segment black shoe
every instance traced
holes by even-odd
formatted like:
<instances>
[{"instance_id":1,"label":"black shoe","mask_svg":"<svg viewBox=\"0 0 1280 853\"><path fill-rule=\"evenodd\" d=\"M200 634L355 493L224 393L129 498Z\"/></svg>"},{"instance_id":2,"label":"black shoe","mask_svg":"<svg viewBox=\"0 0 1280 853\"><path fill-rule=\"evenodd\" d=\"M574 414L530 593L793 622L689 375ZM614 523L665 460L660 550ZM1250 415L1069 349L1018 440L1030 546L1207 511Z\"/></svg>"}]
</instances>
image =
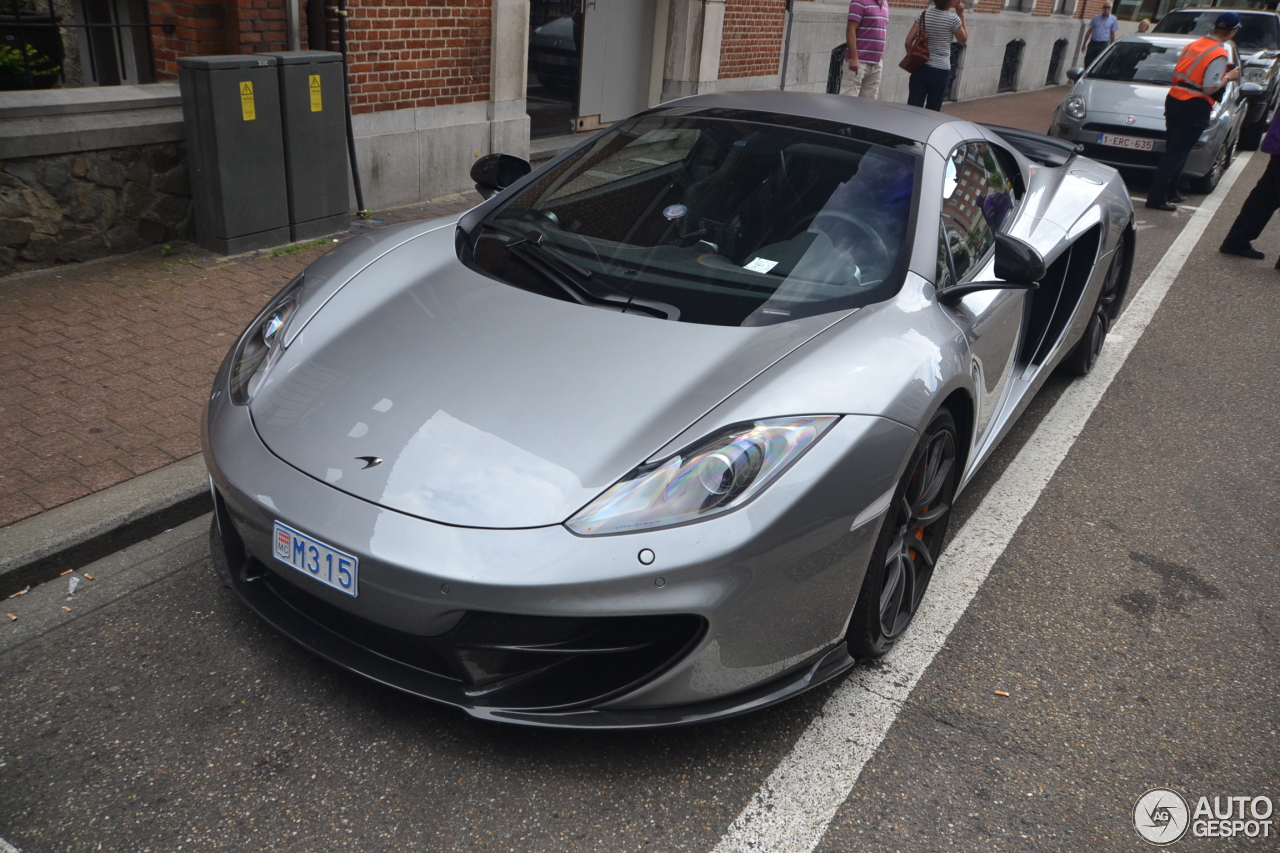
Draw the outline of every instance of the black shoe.
<instances>
[{"instance_id":1,"label":"black shoe","mask_svg":"<svg viewBox=\"0 0 1280 853\"><path fill-rule=\"evenodd\" d=\"M1145 205L1147 208L1170 212L1175 211L1178 209L1172 204L1147 201Z\"/></svg>"},{"instance_id":2,"label":"black shoe","mask_svg":"<svg viewBox=\"0 0 1280 853\"><path fill-rule=\"evenodd\" d=\"M1169 199L1169 204L1180 204L1187 201L1187 198L1179 194Z\"/></svg>"},{"instance_id":3,"label":"black shoe","mask_svg":"<svg viewBox=\"0 0 1280 853\"><path fill-rule=\"evenodd\" d=\"M1265 259L1265 253L1255 249L1248 243L1238 246L1234 246L1224 243L1219 248L1220 253L1239 256L1251 259Z\"/></svg>"}]
</instances>

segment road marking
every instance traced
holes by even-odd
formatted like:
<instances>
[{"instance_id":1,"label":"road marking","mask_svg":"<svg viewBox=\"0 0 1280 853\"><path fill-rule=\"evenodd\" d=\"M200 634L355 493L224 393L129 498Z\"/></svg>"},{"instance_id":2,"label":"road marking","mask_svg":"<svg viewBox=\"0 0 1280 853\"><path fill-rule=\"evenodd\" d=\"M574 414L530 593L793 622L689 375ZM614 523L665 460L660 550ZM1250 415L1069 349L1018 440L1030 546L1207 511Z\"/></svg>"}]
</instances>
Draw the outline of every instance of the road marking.
<instances>
[{"instance_id":1,"label":"road marking","mask_svg":"<svg viewBox=\"0 0 1280 853\"><path fill-rule=\"evenodd\" d=\"M1251 157L1242 154L1224 176L1217 192L1204 200L1130 302L1090 374L1070 384L940 558L936 574L908 636L874 669L859 667L841 685L714 848L713 853L809 853L821 841L832 818L849 795L865 764L875 753L917 682L926 670L1061 463L1152 318L1224 198Z\"/></svg>"},{"instance_id":2,"label":"road marking","mask_svg":"<svg viewBox=\"0 0 1280 853\"><path fill-rule=\"evenodd\" d=\"M4 839L0 837L0 853L22 853L19 849L12 845Z\"/></svg>"}]
</instances>

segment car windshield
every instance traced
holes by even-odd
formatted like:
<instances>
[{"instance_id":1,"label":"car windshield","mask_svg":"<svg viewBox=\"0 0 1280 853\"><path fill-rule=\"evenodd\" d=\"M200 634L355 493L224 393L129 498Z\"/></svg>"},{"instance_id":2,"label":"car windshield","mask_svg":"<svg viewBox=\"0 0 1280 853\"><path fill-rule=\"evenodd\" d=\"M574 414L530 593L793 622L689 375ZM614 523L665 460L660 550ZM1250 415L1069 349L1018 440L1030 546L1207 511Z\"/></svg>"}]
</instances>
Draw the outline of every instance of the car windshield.
<instances>
[{"instance_id":1,"label":"car windshield","mask_svg":"<svg viewBox=\"0 0 1280 853\"><path fill-rule=\"evenodd\" d=\"M883 134L831 125L849 136L746 120L665 114L640 117L621 124L511 198L471 230L469 264L494 278L535 292L700 324L739 326L764 325L878 302L896 293L902 279L919 155L914 144Z\"/></svg>"},{"instance_id":2,"label":"car windshield","mask_svg":"<svg viewBox=\"0 0 1280 853\"><path fill-rule=\"evenodd\" d=\"M1241 53L1252 53L1262 50L1280 50L1280 21L1275 14L1253 14L1239 13L1242 27L1233 40ZM1197 12L1187 11L1170 13L1157 24L1153 32L1177 34L1208 35L1212 30L1217 17L1222 13L1218 10Z\"/></svg>"},{"instance_id":3,"label":"car windshield","mask_svg":"<svg viewBox=\"0 0 1280 853\"><path fill-rule=\"evenodd\" d=\"M1121 42L1112 46L1096 64L1091 67L1087 76L1092 79L1096 79L1170 86L1172 75L1183 45L1179 43L1174 45L1162 45L1143 42Z\"/></svg>"}]
</instances>

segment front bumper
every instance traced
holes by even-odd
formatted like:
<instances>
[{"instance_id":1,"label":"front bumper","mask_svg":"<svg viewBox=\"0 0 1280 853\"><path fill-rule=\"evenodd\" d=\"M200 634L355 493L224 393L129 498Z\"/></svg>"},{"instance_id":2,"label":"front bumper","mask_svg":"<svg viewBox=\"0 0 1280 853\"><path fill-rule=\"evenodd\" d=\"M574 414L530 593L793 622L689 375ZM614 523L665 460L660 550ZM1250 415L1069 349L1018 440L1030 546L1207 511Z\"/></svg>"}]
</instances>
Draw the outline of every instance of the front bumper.
<instances>
[{"instance_id":1,"label":"front bumper","mask_svg":"<svg viewBox=\"0 0 1280 853\"><path fill-rule=\"evenodd\" d=\"M1166 148L1164 127L1162 119L1158 126L1152 120L1144 120L1131 126L1127 124L1127 116L1090 113L1082 121L1066 115L1060 107L1055 114L1049 135L1082 145L1084 156L1118 169L1153 171L1163 157ZM1184 175L1198 177L1206 174L1211 170L1216 152L1216 127L1206 132L1196 144L1188 158L1183 170ZM1104 134L1122 135L1152 140L1151 151L1140 151L1100 144L1099 139Z\"/></svg>"},{"instance_id":2,"label":"front bumper","mask_svg":"<svg viewBox=\"0 0 1280 853\"><path fill-rule=\"evenodd\" d=\"M340 666L405 692L461 708L474 716L530 725L619 728L683 724L733 715L788 698L852 666L842 638L880 525L877 517L851 530L853 518L894 485L916 436L913 430L877 417L847 416L755 501L730 514L696 524L615 536L578 537L560 525L520 530L487 530L451 527L383 508L335 490L278 460L258 439L247 409L227 404L224 393L210 403L205 455L213 479L220 529L215 548L231 584L251 608L283 634ZM360 558L360 596L353 600L272 559L271 531L277 519ZM496 618L524 625L515 634L481 630ZM636 559L641 548L653 550L658 560L646 567ZM557 651L530 649L540 641Z\"/></svg>"}]
</instances>

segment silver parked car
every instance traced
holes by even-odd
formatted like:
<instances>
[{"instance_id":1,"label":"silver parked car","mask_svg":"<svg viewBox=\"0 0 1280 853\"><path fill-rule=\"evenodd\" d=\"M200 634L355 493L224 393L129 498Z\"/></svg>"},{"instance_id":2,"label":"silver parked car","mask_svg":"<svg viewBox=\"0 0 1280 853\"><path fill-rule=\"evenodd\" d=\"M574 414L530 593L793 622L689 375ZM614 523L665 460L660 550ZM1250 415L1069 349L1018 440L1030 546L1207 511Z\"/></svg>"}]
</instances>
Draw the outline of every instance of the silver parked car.
<instances>
[{"instance_id":1,"label":"silver parked car","mask_svg":"<svg viewBox=\"0 0 1280 853\"><path fill-rule=\"evenodd\" d=\"M268 623L319 655L375 681L491 719L542 726L639 727L695 722L744 712L790 697L894 646L913 620L940 552L952 503L1055 367L1087 373L1123 300L1134 253L1134 212L1118 174L1044 135L986 127L920 109L836 96L754 91L676 100L611 127L535 171L505 154L481 158L473 174L492 198L464 215L366 233L335 248L282 290L241 335L217 375L208 407L204 446L217 510L211 549L227 583Z\"/></svg>"},{"instance_id":2,"label":"silver parked car","mask_svg":"<svg viewBox=\"0 0 1280 853\"><path fill-rule=\"evenodd\" d=\"M1091 158L1118 168L1154 170L1164 153L1166 132L1164 105L1178 57L1185 45L1195 40L1195 36L1134 33L1112 44L1087 70L1074 68L1067 73L1076 83L1056 110L1049 134L1083 146L1083 152ZM1260 96L1263 90L1254 83L1229 82L1212 109L1212 123L1190 153L1183 171L1195 192L1211 193L1234 156L1249 108L1249 98ZM1239 64L1239 55L1233 43L1227 43L1232 63Z\"/></svg>"},{"instance_id":3,"label":"silver parked car","mask_svg":"<svg viewBox=\"0 0 1280 853\"><path fill-rule=\"evenodd\" d=\"M1256 149L1266 130L1272 112L1280 102L1280 14L1273 11L1233 9L1240 17L1241 28L1232 41L1242 58L1241 82L1257 84L1263 91L1259 95L1249 98L1248 111L1241 134L1240 147ZM1224 10L1219 8L1184 8L1171 11L1159 20L1152 32L1203 36L1210 33L1217 18Z\"/></svg>"}]
</instances>

